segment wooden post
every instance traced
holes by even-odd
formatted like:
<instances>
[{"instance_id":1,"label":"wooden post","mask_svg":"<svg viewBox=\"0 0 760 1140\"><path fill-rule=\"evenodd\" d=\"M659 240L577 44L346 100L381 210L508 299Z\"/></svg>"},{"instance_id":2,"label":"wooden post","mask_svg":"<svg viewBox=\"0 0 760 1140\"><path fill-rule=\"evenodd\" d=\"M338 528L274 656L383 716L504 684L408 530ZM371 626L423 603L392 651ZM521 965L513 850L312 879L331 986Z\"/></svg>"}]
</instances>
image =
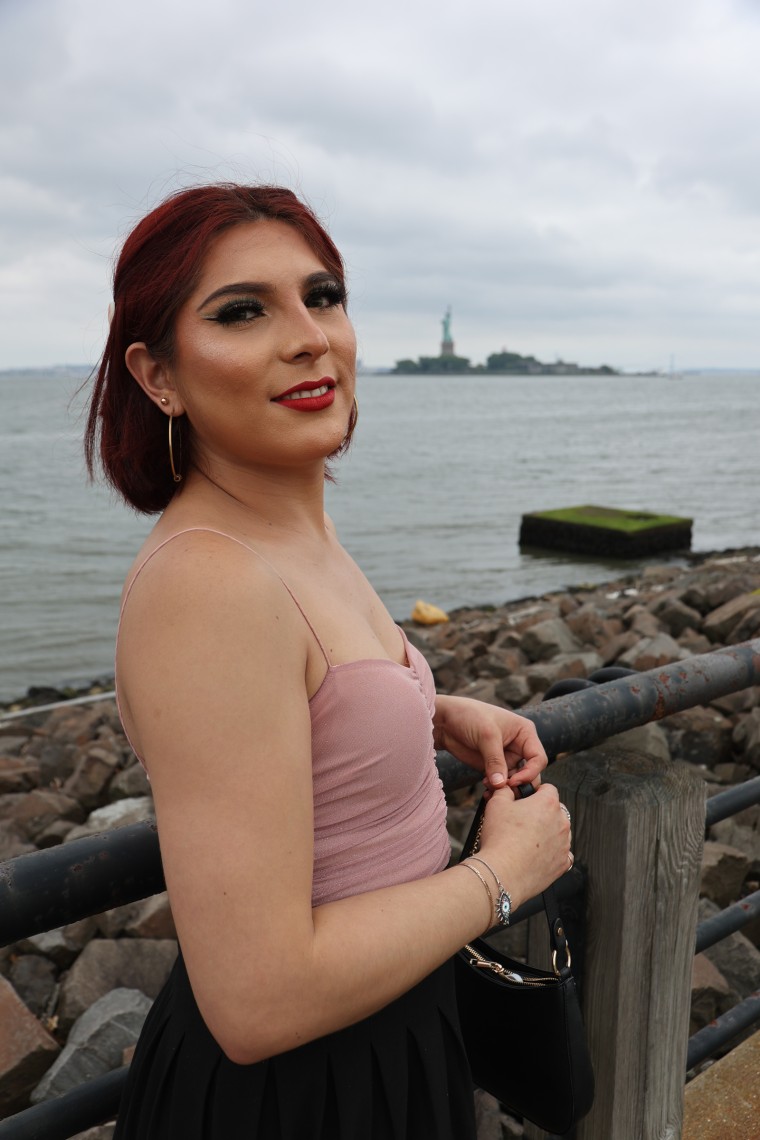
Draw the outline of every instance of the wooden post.
<instances>
[{"instance_id":1,"label":"wooden post","mask_svg":"<svg viewBox=\"0 0 760 1140\"><path fill-rule=\"evenodd\" d=\"M545 778L557 786L572 815L573 847L577 861L588 873L585 971L583 982L583 1010L596 1077L595 1104L578 1127L575 1140L679 1140L681 1132L693 960L705 816L705 781L684 764L659 760L617 747L610 741L604 747L566 757L550 767ZM541 916L531 921L528 962L547 964L546 923ZM525 1137L540 1140L547 1134L529 1125ZM551 1096L551 1074L546 1072L547 1096Z\"/></svg>"}]
</instances>

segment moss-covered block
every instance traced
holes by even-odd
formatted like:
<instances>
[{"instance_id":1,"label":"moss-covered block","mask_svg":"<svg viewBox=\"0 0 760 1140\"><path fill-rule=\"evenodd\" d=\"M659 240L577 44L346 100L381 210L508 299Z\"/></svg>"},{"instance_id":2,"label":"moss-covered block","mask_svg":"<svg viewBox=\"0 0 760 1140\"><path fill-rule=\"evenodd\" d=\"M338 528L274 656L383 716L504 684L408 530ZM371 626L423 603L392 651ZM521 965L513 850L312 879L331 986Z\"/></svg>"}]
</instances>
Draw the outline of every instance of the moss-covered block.
<instances>
[{"instance_id":1,"label":"moss-covered block","mask_svg":"<svg viewBox=\"0 0 760 1140\"><path fill-rule=\"evenodd\" d=\"M519 542L521 547L532 547L623 558L636 558L649 554L690 548L693 519L676 516L587 505L529 513L522 516Z\"/></svg>"}]
</instances>

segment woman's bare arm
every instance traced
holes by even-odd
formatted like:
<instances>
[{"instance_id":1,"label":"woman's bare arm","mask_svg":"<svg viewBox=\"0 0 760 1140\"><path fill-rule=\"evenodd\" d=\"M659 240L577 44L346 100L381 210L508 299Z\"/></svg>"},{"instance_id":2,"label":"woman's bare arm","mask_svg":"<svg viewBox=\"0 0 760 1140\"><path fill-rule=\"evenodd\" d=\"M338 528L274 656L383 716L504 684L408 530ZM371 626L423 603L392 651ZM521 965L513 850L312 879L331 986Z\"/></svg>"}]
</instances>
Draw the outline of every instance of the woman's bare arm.
<instances>
[{"instance_id":1,"label":"woman's bare arm","mask_svg":"<svg viewBox=\"0 0 760 1140\"><path fill-rule=\"evenodd\" d=\"M231 1060L248 1064L362 1019L410 988L486 927L489 918L486 894L474 875L456 867L425 879L311 908L313 837L310 724L305 677L312 645L308 629L277 578L243 550L210 534L178 537L141 571L125 612L119 649L119 679L130 722L151 775L166 879L181 944L198 1005L212 1033ZM567 868L567 824L550 787L518 804L508 788L496 793L489 804L483 842L483 854L499 870L516 906Z\"/></svg>"}]
</instances>

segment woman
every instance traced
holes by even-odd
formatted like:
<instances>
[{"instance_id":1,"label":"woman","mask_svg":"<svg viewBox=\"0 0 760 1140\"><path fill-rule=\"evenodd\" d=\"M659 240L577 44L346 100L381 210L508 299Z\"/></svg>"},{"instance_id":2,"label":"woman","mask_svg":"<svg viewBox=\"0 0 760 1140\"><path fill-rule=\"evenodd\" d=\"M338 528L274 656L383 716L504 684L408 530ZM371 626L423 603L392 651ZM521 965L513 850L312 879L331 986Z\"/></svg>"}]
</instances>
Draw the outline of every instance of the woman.
<instances>
[{"instance_id":1,"label":"woman","mask_svg":"<svg viewBox=\"0 0 760 1140\"><path fill-rule=\"evenodd\" d=\"M115 271L113 319L92 398L86 445L91 471L97 451L108 478L137 510L162 513L126 580L117 650L117 682L123 726L151 778L165 873L182 954L150 1014L136 1052L116 1135L120 1139L466 1140L474 1135L472 1090L457 1023L450 958L468 941L526 900L569 867L569 823L551 786L517 802L512 790L520 781L537 781L547 759L530 722L492 706L435 694L430 671L341 546L322 506L327 461L345 447L356 423L354 334L348 318L342 258L311 212L286 189L221 185L181 191L148 215L127 238ZM434 765L434 747L446 748L483 773L492 791L482 835L481 861L449 868L445 805Z\"/></svg>"}]
</instances>

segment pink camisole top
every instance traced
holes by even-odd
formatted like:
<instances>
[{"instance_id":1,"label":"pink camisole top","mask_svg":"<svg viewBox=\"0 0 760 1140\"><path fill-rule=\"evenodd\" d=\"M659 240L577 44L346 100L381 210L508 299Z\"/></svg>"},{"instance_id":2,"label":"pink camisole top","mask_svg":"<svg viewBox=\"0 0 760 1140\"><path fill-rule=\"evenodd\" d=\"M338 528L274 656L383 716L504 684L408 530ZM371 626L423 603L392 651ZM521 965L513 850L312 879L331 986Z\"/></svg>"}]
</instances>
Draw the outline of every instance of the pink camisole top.
<instances>
[{"instance_id":1,"label":"pink camisole top","mask_svg":"<svg viewBox=\"0 0 760 1140\"><path fill-rule=\"evenodd\" d=\"M406 652L406 665L384 658L363 659L334 665L295 595L270 563L244 542L211 528L189 528L162 542L138 567L129 584L120 610L123 615L132 587L143 568L165 544L190 529L220 534L244 547L272 569L302 615L324 657L327 669L322 683L309 702L312 731L312 769L314 814L313 905L425 877L446 868L450 855L444 794L435 764L432 724L436 690L428 663L400 629Z\"/></svg>"}]
</instances>

